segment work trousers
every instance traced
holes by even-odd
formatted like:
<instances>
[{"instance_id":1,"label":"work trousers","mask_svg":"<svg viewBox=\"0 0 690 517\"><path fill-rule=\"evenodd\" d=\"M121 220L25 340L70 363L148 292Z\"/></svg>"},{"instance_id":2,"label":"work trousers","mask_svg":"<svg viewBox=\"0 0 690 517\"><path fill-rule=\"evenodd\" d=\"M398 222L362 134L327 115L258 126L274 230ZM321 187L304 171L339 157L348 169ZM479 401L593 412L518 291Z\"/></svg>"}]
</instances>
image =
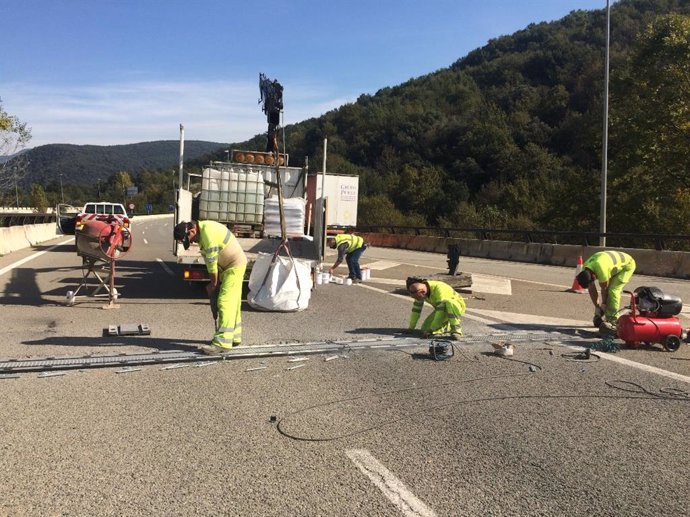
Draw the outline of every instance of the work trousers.
<instances>
[{"instance_id":1,"label":"work trousers","mask_svg":"<svg viewBox=\"0 0 690 517\"><path fill-rule=\"evenodd\" d=\"M617 321L617 316L620 305L621 295L625 286L630 280L635 270L636 265L634 261L631 261L628 265L609 280L608 287L608 296L605 311L605 318L607 322L614 323Z\"/></svg>"},{"instance_id":2,"label":"work trousers","mask_svg":"<svg viewBox=\"0 0 690 517\"><path fill-rule=\"evenodd\" d=\"M465 312L466 306L464 299L460 297L441 301L435 305L434 310L425 320L422 325L421 329L423 333L441 334L452 333L462 334L461 317Z\"/></svg>"},{"instance_id":3,"label":"work trousers","mask_svg":"<svg viewBox=\"0 0 690 517\"><path fill-rule=\"evenodd\" d=\"M242 335L241 310L242 287L246 266L227 269L220 274L220 283L217 292L216 302L217 304L217 317L215 334L212 343L217 346L224 348L229 348L240 344Z\"/></svg>"},{"instance_id":4,"label":"work trousers","mask_svg":"<svg viewBox=\"0 0 690 517\"><path fill-rule=\"evenodd\" d=\"M348 266L349 274L349 278L362 280L362 276L359 261L360 257L366 248L366 245L359 248L346 255L346 261Z\"/></svg>"}]
</instances>

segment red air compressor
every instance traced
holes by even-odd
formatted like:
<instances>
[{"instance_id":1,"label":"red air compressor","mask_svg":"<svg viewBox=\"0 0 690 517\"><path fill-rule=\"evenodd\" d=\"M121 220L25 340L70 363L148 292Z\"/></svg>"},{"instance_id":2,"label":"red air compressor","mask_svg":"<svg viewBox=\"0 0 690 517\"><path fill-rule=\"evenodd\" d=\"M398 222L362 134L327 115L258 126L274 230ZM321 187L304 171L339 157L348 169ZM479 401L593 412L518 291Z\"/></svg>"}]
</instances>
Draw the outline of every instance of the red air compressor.
<instances>
[{"instance_id":1,"label":"red air compressor","mask_svg":"<svg viewBox=\"0 0 690 517\"><path fill-rule=\"evenodd\" d=\"M631 296L630 312L619 317L617 324L617 334L619 338L625 341L628 346L637 347L643 344L661 343L668 352L675 352L687 337L687 332L683 330L679 320L676 316L682 310L682 301L678 296L664 294L658 287L638 287L634 292L623 291Z\"/></svg>"}]
</instances>

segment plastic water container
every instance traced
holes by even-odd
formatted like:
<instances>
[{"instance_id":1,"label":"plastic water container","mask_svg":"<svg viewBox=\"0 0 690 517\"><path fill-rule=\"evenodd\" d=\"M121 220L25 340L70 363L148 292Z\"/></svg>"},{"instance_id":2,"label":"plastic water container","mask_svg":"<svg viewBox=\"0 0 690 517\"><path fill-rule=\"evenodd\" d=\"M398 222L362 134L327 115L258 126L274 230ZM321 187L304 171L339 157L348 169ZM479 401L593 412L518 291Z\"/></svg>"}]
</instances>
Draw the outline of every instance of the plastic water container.
<instances>
[{"instance_id":1,"label":"plastic water container","mask_svg":"<svg viewBox=\"0 0 690 517\"><path fill-rule=\"evenodd\" d=\"M323 283L323 275L321 272L317 272L315 273L316 283L318 285L322 285Z\"/></svg>"},{"instance_id":2,"label":"plastic water container","mask_svg":"<svg viewBox=\"0 0 690 517\"><path fill-rule=\"evenodd\" d=\"M350 278L346 278L344 282L346 286L347 284L348 286L352 285L352 279Z\"/></svg>"}]
</instances>

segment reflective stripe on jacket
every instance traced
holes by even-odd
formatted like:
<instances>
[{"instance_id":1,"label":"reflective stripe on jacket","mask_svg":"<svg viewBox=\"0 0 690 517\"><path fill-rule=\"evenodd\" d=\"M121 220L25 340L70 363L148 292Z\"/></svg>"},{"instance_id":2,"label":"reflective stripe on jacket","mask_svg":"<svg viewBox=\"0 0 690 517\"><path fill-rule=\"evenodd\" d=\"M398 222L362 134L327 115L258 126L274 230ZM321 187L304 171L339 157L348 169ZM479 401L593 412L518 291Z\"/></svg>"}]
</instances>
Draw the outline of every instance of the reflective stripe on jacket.
<instances>
[{"instance_id":1,"label":"reflective stripe on jacket","mask_svg":"<svg viewBox=\"0 0 690 517\"><path fill-rule=\"evenodd\" d=\"M364 241L362 237L352 234L339 234L335 236L336 249L343 243L348 243L348 247L345 253L351 253L356 250L362 247L364 243Z\"/></svg>"},{"instance_id":2,"label":"reflective stripe on jacket","mask_svg":"<svg viewBox=\"0 0 690 517\"><path fill-rule=\"evenodd\" d=\"M635 263L634 259L628 254L623 252L606 250L595 253L584 262L583 267L591 270L595 275L599 282L607 282L621 271L634 267Z\"/></svg>"},{"instance_id":3,"label":"reflective stripe on jacket","mask_svg":"<svg viewBox=\"0 0 690 517\"><path fill-rule=\"evenodd\" d=\"M237 267L242 265L246 265L246 257L239 243L236 238L228 228L222 224L214 221L199 221L199 245L201 253L204 257L207 269L210 274L217 273L220 265L221 272L231 267Z\"/></svg>"}]
</instances>

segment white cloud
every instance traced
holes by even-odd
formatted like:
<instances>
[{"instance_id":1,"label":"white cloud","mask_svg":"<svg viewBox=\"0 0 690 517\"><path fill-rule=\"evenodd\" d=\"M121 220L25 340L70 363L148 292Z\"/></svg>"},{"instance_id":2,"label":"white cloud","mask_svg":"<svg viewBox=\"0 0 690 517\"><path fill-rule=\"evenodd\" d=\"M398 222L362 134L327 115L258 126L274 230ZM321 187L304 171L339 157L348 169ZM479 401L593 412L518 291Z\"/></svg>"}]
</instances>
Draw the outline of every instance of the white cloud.
<instances>
[{"instance_id":1,"label":"white cloud","mask_svg":"<svg viewBox=\"0 0 690 517\"><path fill-rule=\"evenodd\" d=\"M13 83L0 84L0 91L4 109L32 128L31 147L52 143L111 145L160 140L176 140L179 135L179 123L185 124L185 139L227 143L243 141L266 130L266 119L258 102L259 96L258 82L205 81L189 82L153 82L147 81L115 84L77 85L40 85ZM289 124L318 116L356 98L357 93L348 98L329 98L325 93L329 89L313 84L285 84L285 104L284 123Z\"/></svg>"}]
</instances>

